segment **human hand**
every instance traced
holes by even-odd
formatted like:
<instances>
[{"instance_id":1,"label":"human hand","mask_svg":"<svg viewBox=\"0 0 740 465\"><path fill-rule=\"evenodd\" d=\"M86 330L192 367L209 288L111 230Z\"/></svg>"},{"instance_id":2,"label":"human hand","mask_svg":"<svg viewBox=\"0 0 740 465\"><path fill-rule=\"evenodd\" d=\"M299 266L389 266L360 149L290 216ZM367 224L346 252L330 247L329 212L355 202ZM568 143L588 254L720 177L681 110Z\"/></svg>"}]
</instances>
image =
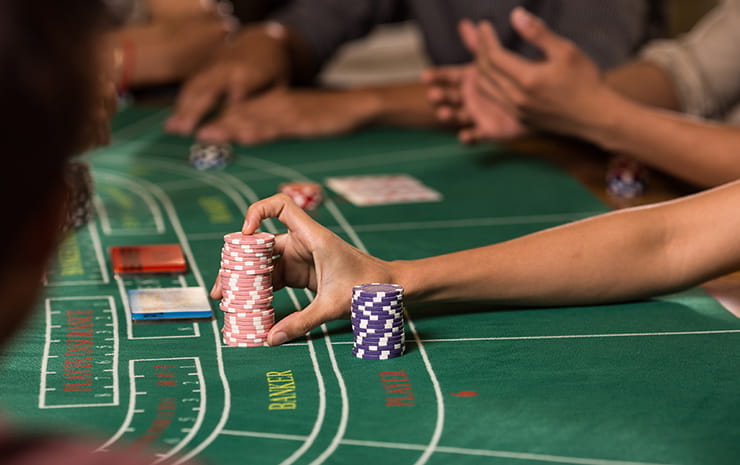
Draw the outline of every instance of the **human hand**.
<instances>
[{"instance_id":1,"label":"human hand","mask_svg":"<svg viewBox=\"0 0 740 465\"><path fill-rule=\"evenodd\" d=\"M543 21L519 6L513 10L511 17L512 26L522 38L540 49L545 59L537 61L525 59L503 48L491 24L485 21L476 27L469 22L461 26L461 31L467 44L474 43L477 49L476 58L476 68L479 77L477 87L482 92L498 102L501 106L527 123L540 128L572 135L583 136L594 119L600 118L605 114L603 103L610 93L598 68L590 58L570 41L549 30Z\"/></svg>"},{"instance_id":2,"label":"human hand","mask_svg":"<svg viewBox=\"0 0 740 465\"><path fill-rule=\"evenodd\" d=\"M228 102L235 102L258 90L287 81L290 67L290 57L286 46L280 38L267 33L262 26L253 26L243 30L233 43L226 45L211 63L185 83L177 99L173 115L168 119L165 126L167 131L184 135L191 134L200 120L218 101L224 95Z\"/></svg>"},{"instance_id":3,"label":"human hand","mask_svg":"<svg viewBox=\"0 0 740 465\"><path fill-rule=\"evenodd\" d=\"M374 113L374 98L362 91L340 91L296 90L279 87L247 100L232 103L227 106L219 118L203 127L197 134L198 139L214 143L233 141L247 145L263 143L282 138L307 138L333 135L348 132L366 123Z\"/></svg>"},{"instance_id":4,"label":"human hand","mask_svg":"<svg viewBox=\"0 0 740 465\"><path fill-rule=\"evenodd\" d=\"M461 142L466 143L474 143L486 140L492 140L497 141L515 139L527 133L527 129L515 115L505 109L496 101L480 91L477 86L479 78L477 70L471 65L463 65L432 68L426 71L422 76L423 81L430 85L428 96L429 101L436 107L436 116L440 121L453 124L460 127L458 135Z\"/></svg>"},{"instance_id":5,"label":"human hand","mask_svg":"<svg viewBox=\"0 0 740 465\"><path fill-rule=\"evenodd\" d=\"M278 194L253 204L249 207L242 230L243 234L253 234L264 219L275 218L288 227L288 233L275 236L274 253L280 257L275 260L272 283L275 291L284 287L307 288L316 292L315 299L304 309L291 314L276 323L268 335L268 345L275 346L301 336L325 322L344 317L349 314L353 285L371 282L393 282L389 263L378 259L356 249L316 222L287 196L283 194ZM218 300L221 296L221 283L217 280L211 292L211 297Z\"/></svg>"}]
</instances>

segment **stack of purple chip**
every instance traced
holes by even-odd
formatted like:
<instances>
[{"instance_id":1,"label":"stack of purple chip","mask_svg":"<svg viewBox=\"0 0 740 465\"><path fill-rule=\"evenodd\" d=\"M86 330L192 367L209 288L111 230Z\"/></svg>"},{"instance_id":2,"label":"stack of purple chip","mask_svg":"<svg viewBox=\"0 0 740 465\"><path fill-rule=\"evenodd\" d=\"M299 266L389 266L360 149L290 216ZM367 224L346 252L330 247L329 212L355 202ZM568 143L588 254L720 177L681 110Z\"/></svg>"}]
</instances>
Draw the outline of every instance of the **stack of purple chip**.
<instances>
[{"instance_id":1,"label":"stack of purple chip","mask_svg":"<svg viewBox=\"0 0 740 465\"><path fill-rule=\"evenodd\" d=\"M351 319L354 336L353 354L358 358L380 360L394 358L403 355L405 348L404 317L403 312L403 287L395 284L371 283L353 287L351 310Z\"/></svg>"}]
</instances>

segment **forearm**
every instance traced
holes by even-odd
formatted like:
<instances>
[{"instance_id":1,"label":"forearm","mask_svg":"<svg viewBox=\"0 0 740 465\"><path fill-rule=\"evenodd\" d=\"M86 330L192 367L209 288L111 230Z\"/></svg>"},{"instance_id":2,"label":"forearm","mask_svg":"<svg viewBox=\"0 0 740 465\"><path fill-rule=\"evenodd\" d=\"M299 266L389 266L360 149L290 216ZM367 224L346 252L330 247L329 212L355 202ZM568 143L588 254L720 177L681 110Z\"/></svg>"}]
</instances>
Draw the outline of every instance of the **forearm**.
<instances>
[{"instance_id":1,"label":"forearm","mask_svg":"<svg viewBox=\"0 0 740 465\"><path fill-rule=\"evenodd\" d=\"M421 83L404 84L370 87L347 91L355 92L369 102L367 106L373 109L369 119L373 124L409 127L437 128L445 126L435 117L434 108L428 100L427 95L428 85Z\"/></svg>"},{"instance_id":2,"label":"forearm","mask_svg":"<svg viewBox=\"0 0 740 465\"><path fill-rule=\"evenodd\" d=\"M446 301L479 300L503 304L548 306L590 304L629 300L667 293L702 282L707 279L733 270L740 266L740 246L736 240L736 230L740 223L731 213L740 199L740 183L677 201L650 207L621 211L554 228L495 245L419 260L391 262L398 283L404 285L409 301Z\"/></svg>"},{"instance_id":3,"label":"forearm","mask_svg":"<svg viewBox=\"0 0 740 465\"><path fill-rule=\"evenodd\" d=\"M701 186L714 186L740 178L740 129L691 118L672 112L650 108L612 94L606 96L602 103L603 115L591 117L578 135L598 144L609 151L627 154L680 178Z\"/></svg>"},{"instance_id":4,"label":"forearm","mask_svg":"<svg viewBox=\"0 0 740 465\"><path fill-rule=\"evenodd\" d=\"M609 71L605 77L607 84L620 94L628 98L647 105L673 110L680 110L680 104L674 84L669 74L657 65L643 61L632 61L632 62Z\"/></svg>"},{"instance_id":5,"label":"forearm","mask_svg":"<svg viewBox=\"0 0 740 465\"><path fill-rule=\"evenodd\" d=\"M555 306L605 302L643 297L652 294L656 288L671 289L668 283L655 282L655 277L665 277L665 273L658 273L665 265L664 249L665 233L663 225L658 222L647 224L622 220L619 213L544 231L499 244L426 259L398 263L409 300L432 301L482 300L502 304Z\"/></svg>"}]
</instances>

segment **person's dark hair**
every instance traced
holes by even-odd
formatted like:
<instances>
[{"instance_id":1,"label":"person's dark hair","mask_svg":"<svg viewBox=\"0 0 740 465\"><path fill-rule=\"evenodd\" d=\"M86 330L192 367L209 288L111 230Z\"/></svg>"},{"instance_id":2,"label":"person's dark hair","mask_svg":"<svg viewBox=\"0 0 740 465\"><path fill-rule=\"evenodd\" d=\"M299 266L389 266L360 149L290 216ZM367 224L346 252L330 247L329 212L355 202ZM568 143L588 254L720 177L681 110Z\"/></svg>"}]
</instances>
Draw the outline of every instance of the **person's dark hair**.
<instances>
[{"instance_id":1,"label":"person's dark hair","mask_svg":"<svg viewBox=\"0 0 740 465\"><path fill-rule=\"evenodd\" d=\"M0 232L0 264L6 257L31 217L48 207L50 192L56 192L62 181L64 164L82 144L83 130L89 119L95 94L98 65L95 48L101 32L110 22L104 0L0 0L0 100L2 116L0 123L0 211L4 219Z\"/></svg>"}]
</instances>

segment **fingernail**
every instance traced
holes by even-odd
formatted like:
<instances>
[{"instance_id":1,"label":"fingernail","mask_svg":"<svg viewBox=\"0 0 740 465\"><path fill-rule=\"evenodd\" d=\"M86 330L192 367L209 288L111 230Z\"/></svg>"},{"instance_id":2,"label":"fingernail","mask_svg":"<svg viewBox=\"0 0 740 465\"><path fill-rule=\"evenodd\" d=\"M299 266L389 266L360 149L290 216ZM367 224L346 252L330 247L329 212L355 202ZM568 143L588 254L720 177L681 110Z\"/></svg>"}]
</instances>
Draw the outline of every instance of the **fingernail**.
<instances>
[{"instance_id":1,"label":"fingernail","mask_svg":"<svg viewBox=\"0 0 740 465\"><path fill-rule=\"evenodd\" d=\"M270 339L269 344L271 346L277 346L281 345L287 341L288 337L286 333L282 332L278 332L273 335Z\"/></svg>"}]
</instances>

